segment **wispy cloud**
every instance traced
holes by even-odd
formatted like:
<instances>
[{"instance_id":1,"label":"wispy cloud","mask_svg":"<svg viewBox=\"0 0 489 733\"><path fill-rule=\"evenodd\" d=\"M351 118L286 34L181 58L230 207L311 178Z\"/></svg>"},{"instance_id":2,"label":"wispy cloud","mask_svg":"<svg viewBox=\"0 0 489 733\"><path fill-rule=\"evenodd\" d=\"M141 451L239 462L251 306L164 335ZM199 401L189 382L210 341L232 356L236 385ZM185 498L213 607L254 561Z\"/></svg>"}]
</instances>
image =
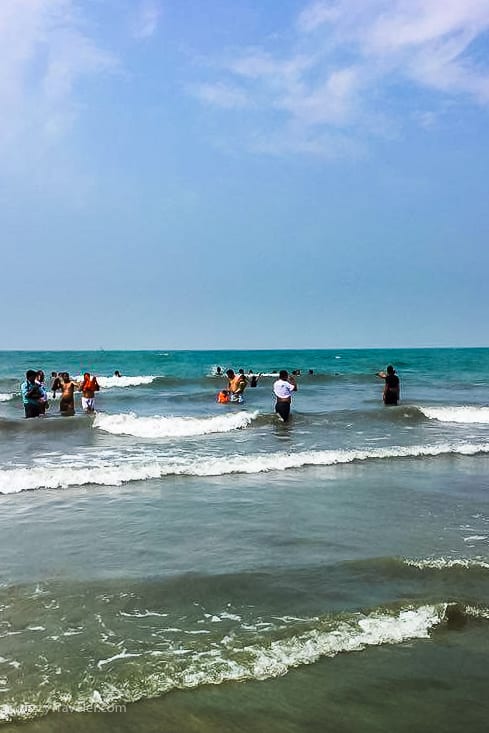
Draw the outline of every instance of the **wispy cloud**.
<instances>
[{"instance_id":1,"label":"wispy cloud","mask_svg":"<svg viewBox=\"0 0 489 733\"><path fill-rule=\"evenodd\" d=\"M242 89L218 82L213 84L203 84L195 86L191 89L192 94L202 101L212 105L227 109L242 109L250 106L251 102L246 92Z\"/></svg>"},{"instance_id":2,"label":"wispy cloud","mask_svg":"<svg viewBox=\"0 0 489 733\"><path fill-rule=\"evenodd\" d=\"M413 113L420 107L415 101L417 90L452 98L461 98L468 103L483 105L489 104L489 67L475 58L474 44L489 30L489 0L364 0L320 1L307 4L293 21L289 44L282 46L280 54L265 45L249 49L235 50L232 58L220 67L224 76L233 78L233 92L239 99L239 89L262 113L261 126L270 125L276 137L283 140L288 131L294 130L291 147L313 153L323 146L315 141L327 140L329 150L337 138L343 151L358 148L355 144L398 124L394 110L401 94L407 104L412 97L413 111L409 118L427 127L435 125L436 116L427 108L422 118ZM210 96L203 101L221 106L218 99ZM276 111L283 113L282 121L277 124ZM352 140L352 146L345 145L345 133ZM222 81L215 79L211 85L219 85Z\"/></svg>"},{"instance_id":3,"label":"wispy cloud","mask_svg":"<svg viewBox=\"0 0 489 733\"><path fill-rule=\"evenodd\" d=\"M329 23L337 20L339 14L339 10L334 4L319 1L308 5L305 8L299 15L297 22L298 27L300 31L308 32L312 31L326 23Z\"/></svg>"},{"instance_id":4,"label":"wispy cloud","mask_svg":"<svg viewBox=\"0 0 489 733\"><path fill-rule=\"evenodd\" d=\"M16 144L19 150L23 145L42 147L67 130L76 118L78 109L74 93L76 85L82 78L114 71L117 67L117 61L113 55L100 47L90 36L85 21L74 0L3 0L0 4L0 140L0 155L4 154Z\"/></svg>"},{"instance_id":5,"label":"wispy cloud","mask_svg":"<svg viewBox=\"0 0 489 733\"><path fill-rule=\"evenodd\" d=\"M156 0L143 0L137 8L136 17L133 26L133 36L137 39L143 40L152 37L157 31L162 14L162 8L161 3Z\"/></svg>"}]
</instances>

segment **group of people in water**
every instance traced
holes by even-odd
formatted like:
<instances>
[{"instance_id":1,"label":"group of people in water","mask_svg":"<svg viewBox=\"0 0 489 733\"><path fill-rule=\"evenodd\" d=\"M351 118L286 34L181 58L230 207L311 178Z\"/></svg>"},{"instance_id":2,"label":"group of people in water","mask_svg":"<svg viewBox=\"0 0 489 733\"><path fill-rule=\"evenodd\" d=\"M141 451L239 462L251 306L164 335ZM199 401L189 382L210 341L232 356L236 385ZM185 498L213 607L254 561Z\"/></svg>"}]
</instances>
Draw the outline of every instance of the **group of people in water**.
<instances>
[{"instance_id":1,"label":"group of people in water","mask_svg":"<svg viewBox=\"0 0 489 733\"><path fill-rule=\"evenodd\" d=\"M239 369L237 375L233 369L229 369L224 373L228 381L227 388L220 390L217 396L217 402L221 404L232 403L242 403L244 391L248 387L253 388L257 387L258 379L263 375L257 374L250 370L247 377L243 369ZM275 411L285 423L289 419L292 393L297 390L297 383L295 377L300 374L300 370L295 370L291 375L285 370L279 371L279 378L274 382L273 389L276 398ZM216 372L216 376L224 376L221 367L217 367ZM311 375L313 370L308 370Z\"/></svg>"},{"instance_id":2,"label":"group of people in water","mask_svg":"<svg viewBox=\"0 0 489 733\"><path fill-rule=\"evenodd\" d=\"M60 415L72 417L75 413L75 391L81 392L82 409L88 414L95 412L95 395L100 389L96 376L92 376L89 372L84 372L82 380L74 381L67 372L56 372L52 371L50 390L55 400L57 391L61 392L59 407ZM45 382L44 370L30 370L26 372L26 379L21 385L21 393L26 419L44 415L49 406L48 391ZM246 374L241 367L236 374L231 367L224 372L219 365L216 369L216 376L227 376L227 387L220 390L217 396L217 402L221 404L234 403L242 403L244 392L247 387L256 388L261 374L256 374L251 370ZM292 395L298 388L296 377L301 375L300 370L295 370L290 373L286 370L280 370L273 386L273 392L275 396L275 411L284 422L288 421L290 414ZM385 405L398 405L400 393L400 380L391 364L385 370L375 374L384 381L383 400ZM121 377L120 371L116 370L113 376ZM313 370L309 369L307 375L314 375Z\"/></svg>"},{"instance_id":3,"label":"group of people in water","mask_svg":"<svg viewBox=\"0 0 489 733\"><path fill-rule=\"evenodd\" d=\"M231 367L225 372L228 382L227 389L221 389L217 396L217 402L223 404L231 402L239 403L243 403L243 393L248 386L254 388L258 385L258 380L261 375L256 375L250 369L249 376L246 376L243 369L239 369L237 375ZM217 367L216 372L217 376L224 376L220 367Z\"/></svg>"},{"instance_id":4,"label":"group of people in water","mask_svg":"<svg viewBox=\"0 0 489 733\"><path fill-rule=\"evenodd\" d=\"M64 416L73 416L75 412L75 391L80 391L83 410L88 414L95 412L95 395L100 388L96 377L87 372L83 374L82 380L76 381L71 378L68 372L53 372L51 374L50 392L54 401L57 391L61 393L59 408L60 414ZM48 391L45 380L44 370L36 370L29 369L26 373L25 381L21 385L21 393L26 418L38 417L44 415L49 407Z\"/></svg>"},{"instance_id":5,"label":"group of people in water","mask_svg":"<svg viewBox=\"0 0 489 733\"><path fill-rule=\"evenodd\" d=\"M290 414L292 395L298 389L296 377L300 375L300 370L295 370L290 373L286 370L280 370L278 378L273 385L273 391L276 399L275 406L275 411L284 422L288 421ZM247 386L256 387L261 374L257 375L250 370L247 378L243 369L239 369L237 375L232 368L225 372L228 382L227 388L220 390L217 396L217 402L221 404L232 403L242 403L244 392ZM376 372L376 376L384 380L383 401L385 405L397 405L400 397L400 380L392 365L388 365L385 371ZM221 367L217 367L216 376L224 376ZM307 375L314 375L313 370L309 369Z\"/></svg>"}]
</instances>

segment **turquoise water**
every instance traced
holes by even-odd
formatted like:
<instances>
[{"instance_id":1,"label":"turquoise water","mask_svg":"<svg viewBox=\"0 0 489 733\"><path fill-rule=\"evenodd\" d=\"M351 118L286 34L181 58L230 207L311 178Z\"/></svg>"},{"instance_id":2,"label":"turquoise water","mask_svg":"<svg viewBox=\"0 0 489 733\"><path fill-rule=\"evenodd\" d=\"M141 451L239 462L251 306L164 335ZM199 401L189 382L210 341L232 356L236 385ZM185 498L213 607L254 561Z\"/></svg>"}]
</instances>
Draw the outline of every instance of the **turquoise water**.
<instances>
[{"instance_id":1,"label":"turquoise water","mask_svg":"<svg viewBox=\"0 0 489 733\"><path fill-rule=\"evenodd\" d=\"M486 730L489 539L488 349L442 350L238 352L5 352L0 355L0 516L2 565L0 580L0 715L6 728L82 730L291 731ZM25 421L18 391L23 372L29 368L97 373L102 385L95 415L61 418L54 399L45 418ZM247 388L244 405L217 405L214 397L224 381L215 375L217 365L261 372L257 389ZM273 413L273 373L281 368L302 370L289 424L281 424ZM374 374L392 362L401 377L401 405L387 409L381 402L382 383ZM116 368L124 375L119 382L111 376Z\"/></svg>"}]
</instances>

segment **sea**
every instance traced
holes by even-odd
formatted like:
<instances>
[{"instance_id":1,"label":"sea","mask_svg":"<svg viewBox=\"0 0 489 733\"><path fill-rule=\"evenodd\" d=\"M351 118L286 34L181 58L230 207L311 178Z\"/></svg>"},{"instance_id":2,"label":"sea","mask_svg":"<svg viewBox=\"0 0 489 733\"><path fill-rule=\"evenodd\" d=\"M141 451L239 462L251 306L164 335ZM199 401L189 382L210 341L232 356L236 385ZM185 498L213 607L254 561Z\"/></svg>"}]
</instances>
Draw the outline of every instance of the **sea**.
<instances>
[{"instance_id":1,"label":"sea","mask_svg":"<svg viewBox=\"0 0 489 733\"><path fill-rule=\"evenodd\" d=\"M489 348L372 350L0 352L0 726L6 731L27 733L123 731L193 733L367 733L421 731L488 731L489 721ZM95 415L84 415L77 395L75 417L62 417L57 396L43 417L25 420L19 391L26 369L96 374L100 384ZM257 388L247 387L242 404L217 404L215 395L226 383L217 368L259 373ZM300 370L289 423L283 423L274 412L273 383L279 369ZM382 381L375 373L392 363L401 380L401 404L390 408L382 404Z\"/></svg>"}]
</instances>

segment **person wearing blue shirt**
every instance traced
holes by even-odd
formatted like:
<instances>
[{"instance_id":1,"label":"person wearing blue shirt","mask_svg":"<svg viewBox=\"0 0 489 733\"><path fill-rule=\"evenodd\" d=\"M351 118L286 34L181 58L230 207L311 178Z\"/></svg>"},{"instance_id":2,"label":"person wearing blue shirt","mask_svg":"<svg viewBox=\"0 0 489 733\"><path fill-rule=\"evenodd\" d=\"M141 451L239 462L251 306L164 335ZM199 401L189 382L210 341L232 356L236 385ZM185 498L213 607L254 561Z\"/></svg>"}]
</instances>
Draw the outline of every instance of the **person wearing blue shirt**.
<instances>
[{"instance_id":1,"label":"person wearing blue shirt","mask_svg":"<svg viewBox=\"0 0 489 733\"><path fill-rule=\"evenodd\" d=\"M42 394L40 387L36 382L37 373L33 370L28 370L26 373L26 380L21 385L21 392L26 418L38 417L42 411L42 406L41 402Z\"/></svg>"}]
</instances>

